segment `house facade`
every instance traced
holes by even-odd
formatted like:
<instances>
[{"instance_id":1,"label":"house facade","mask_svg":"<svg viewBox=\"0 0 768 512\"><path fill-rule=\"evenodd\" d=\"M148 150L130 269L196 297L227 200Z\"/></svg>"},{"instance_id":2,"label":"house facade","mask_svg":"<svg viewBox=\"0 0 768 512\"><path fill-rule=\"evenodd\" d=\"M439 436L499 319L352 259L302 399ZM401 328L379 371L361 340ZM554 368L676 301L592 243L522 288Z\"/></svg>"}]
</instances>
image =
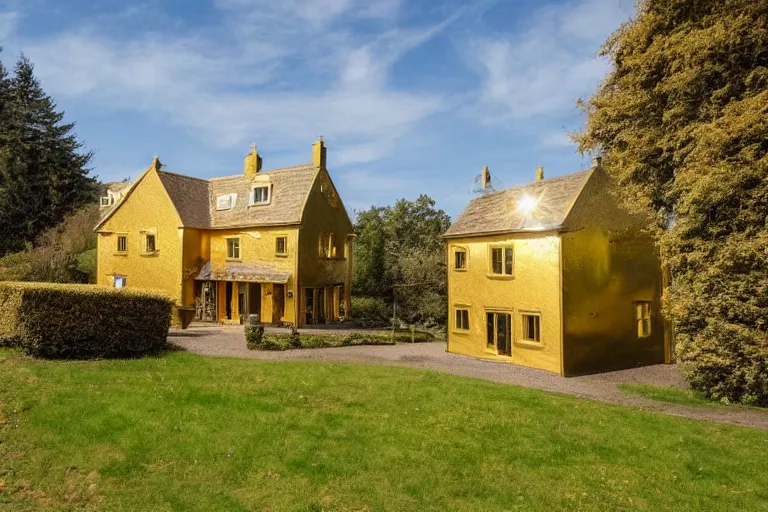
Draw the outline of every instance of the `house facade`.
<instances>
[{"instance_id":1,"label":"house facade","mask_svg":"<svg viewBox=\"0 0 768 512\"><path fill-rule=\"evenodd\" d=\"M195 308L195 318L201 322L240 323L249 315L258 315L259 322L271 324L309 325L334 322L349 316L353 249L353 227L326 167L326 147L321 139L312 146L312 163L282 169L262 170L262 159L254 146L245 158L243 174L205 180L165 171L158 159L128 188L118 202L106 212L97 226L98 240L97 282L101 285L159 291L171 297L179 307Z\"/></svg>"},{"instance_id":2,"label":"house facade","mask_svg":"<svg viewBox=\"0 0 768 512\"><path fill-rule=\"evenodd\" d=\"M662 274L658 253L650 236L643 231L646 220L625 210L613 194L611 181L596 164L592 169L546 181L542 168L537 169L536 181L524 186L497 192L489 191L471 201L444 236L447 244L449 279L449 311L448 352L523 365L569 376L671 361L670 333L660 314ZM484 188L488 189L490 177L486 168L483 173Z\"/></svg>"}]
</instances>

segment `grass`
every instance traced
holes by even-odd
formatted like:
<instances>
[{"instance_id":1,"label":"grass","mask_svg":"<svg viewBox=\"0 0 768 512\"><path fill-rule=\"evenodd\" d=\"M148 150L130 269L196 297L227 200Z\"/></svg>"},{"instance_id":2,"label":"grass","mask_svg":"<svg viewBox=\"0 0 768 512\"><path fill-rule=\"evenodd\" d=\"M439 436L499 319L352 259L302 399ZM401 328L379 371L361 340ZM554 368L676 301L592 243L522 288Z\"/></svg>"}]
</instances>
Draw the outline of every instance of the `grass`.
<instances>
[{"instance_id":1,"label":"grass","mask_svg":"<svg viewBox=\"0 0 768 512\"><path fill-rule=\"evenodd\" d=\"M659 415L543 392L419 370L378 366L254 361L203 357L177 352L142 360L70 363L31 360L9 349L0 349L0 511L65 510L152 511L156 510L359 511L414 510L424 511L675 510L768 510L768 432Z\"/></svg>"},{"instance_id":2,"label":"grass","mask_svg":"<svg viewBox=\"0 0 768 512\"><path fill-rule=\"evenodd\" d=\"M689 390L683 390L669 387L649 385L633 384L619 384L618 388L625 392L642 396L651 399L669 403L694 406L723 407L727 405L708 399L699 393ZM744 407L734 405L731 407Z\"/></svg>"}]
</instances>

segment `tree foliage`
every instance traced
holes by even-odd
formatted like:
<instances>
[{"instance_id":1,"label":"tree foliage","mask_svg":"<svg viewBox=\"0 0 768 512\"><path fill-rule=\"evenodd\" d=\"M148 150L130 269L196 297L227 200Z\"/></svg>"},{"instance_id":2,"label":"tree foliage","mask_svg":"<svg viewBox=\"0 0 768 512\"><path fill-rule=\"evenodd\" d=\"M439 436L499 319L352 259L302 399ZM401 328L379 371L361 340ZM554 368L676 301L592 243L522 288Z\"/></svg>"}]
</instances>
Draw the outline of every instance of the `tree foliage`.
<instances>
[{"instance_id":1,"label":"tree foliage","mask_svg":"<svg viewBox=\"0 0 768 512\"><path fill-rule=\"evenodd\" d=\"M421 195L414 201L399 199L394 206L376 207L356 213L355 274L353 293L361 296L381 298L389 302L396 299L398 306L398 318L410 323L445 324L447 312L447 286L445 246L440 237L450 227L450 217L442 210L435 209L435 201L425 195Z\"/></svg>"},{"instance_id":2,"label":"tree foliage","mask_svg":"<svg viewBox=\"0 0 768 512\"><path fill-rule=\"evenodd\" d=\"M36 77L31 62L25 57L21 57L16 64L13 77L0 65L0 256L10 251L17 251L34 242L43 231L56 225L67 215L93 200L96 193L95 181L87 175L92 153L83 150L83 145L73 132L74 124L63 122L64 113L57 111L55 101L43 91Z\"/></svg>"},{"instance_id":3,"label":"tree foliage","mask_svg":"<svg viewBox=\"0 0 768 512\"><path fill-rule=\"evenodd\" d=\"M613 69L595 94L582 104L588 116L585 130L576 136L582 151L602 152L604 169L616 180L626 205L635 210L650 213L657 220L649 229L655 234L664 263L670 267L674 282L665 293L665 312L674 324L677 358L693 387L716 399L768 405L768 166L768 2L751 0L640 0L637 15L609 38L601 52L613 62Z\"/></svg>"}]
</instances>

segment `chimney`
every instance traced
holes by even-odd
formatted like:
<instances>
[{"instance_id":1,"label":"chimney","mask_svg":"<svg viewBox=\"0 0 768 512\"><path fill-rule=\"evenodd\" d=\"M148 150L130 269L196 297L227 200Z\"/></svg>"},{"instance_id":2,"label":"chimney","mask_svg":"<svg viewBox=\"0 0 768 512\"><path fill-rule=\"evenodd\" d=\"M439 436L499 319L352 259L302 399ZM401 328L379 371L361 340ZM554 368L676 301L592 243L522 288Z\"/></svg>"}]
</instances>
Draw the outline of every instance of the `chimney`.
<instances>
[{"instance_id":1,"label":"chimney","mask_svg":"<svg viewBox=\"0 0 768 512\"><path fill-rule=\"evenodd\" d=\"M535 177L536 181L539 181L544 180L544 167L540 166L536 168L536 173Z\"/></svg>"},{"instance_id":2,"label":"chimney","mask_svg":"<svg viewBox=\"0 0 768 512\"><path fill-rule=\"evenodd\" d=\"M481 173L481 187L484 192L490 188L491 188L491 175L488 166L484 166Z\"/></svg>"},{"instance_id":3,"label":"chimney","mask_svg":"<svg viewBox=\"0 0 768 512\"><path fill-rule=\"evenodd\" d=\"M158 156L154 156L153 161L151 166L155 171L159 171L163 166L163 165L160 161Z\"/></svg>"},{"instance_id":4,"label":"chimney","mask_svg":"<svg viewBox=\"0 0 768 512\"><path fill-rule=\"evenodd\" d=\"M244 162L244 176L251 178L255 177L257 173L261 170L262 164L262 159L257 152L257 148L254 142L251 146L251 152L245 157Z\"/></svg>"},{"instance_id":5,"label":"chimney","mask_svg":"<svg viewBox=\"0 0 768 512\"><path fill-rule=\"evenodd\" d=\"M313 144L312 149L312 162L315 167L322 168L326 168L326 148L324 144L323 137L321 136L318 141Z\"/></svg>"},{"instance_id":6,"label":"chimney","mask_svg":"<svg viewBox=\"0 0 768 512\"><path fill-rule=\"evenodd\" d=\"M602 164L602 156L596 156L592 158L592 168L597 169L601 168Z\"/></svg>"}]
</instances>

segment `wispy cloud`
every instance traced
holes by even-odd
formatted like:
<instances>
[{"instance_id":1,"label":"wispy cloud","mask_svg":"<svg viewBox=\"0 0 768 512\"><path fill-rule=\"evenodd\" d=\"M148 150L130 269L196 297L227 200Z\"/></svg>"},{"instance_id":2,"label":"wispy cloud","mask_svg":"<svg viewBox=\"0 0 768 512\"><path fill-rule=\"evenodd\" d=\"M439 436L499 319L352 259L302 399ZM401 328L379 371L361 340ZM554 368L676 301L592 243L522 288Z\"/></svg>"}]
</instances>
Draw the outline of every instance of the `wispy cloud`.
<instances>
[{"instance_id":1,"label":"wispy cloud","mask_svg":"<svg viewBox=\"0 0 768 512\"><path fill-rule=\"evenodd\" d=\"M482 37L472 40L465 49L466 60L482 75L482 87L476 111L483 120L493 123L527 119L537 116L556 114L561 115L571 109L576 98L590 91L607 72L608 63L593 56L601 43L633 10L628 0L583 0L579 2L543 7L535 13L524 31L507 37Z\"/></svg>"},{"instance_id":2,"label":"wispy cloud","mask_svg":"<svg viewBox=\"0 0 768 512\"><path fill-rule=\"evenodd\" d=\"M4 12L0 11L0 45L2 45L6 40L8 38L14 34L20 18L19 13L15 11L10 11Z\"/></svg>"},{"instance_id":3,"label":"wispy cloud","mask_svg":"<svg viewBox=\"0 0 768 512\"><path fill-rule=\"evenodd\" d=\"M330 0L267 2L263 0L217 0L225 21L219 32L193 36L145 33L133 41L114 40L90 25L24 45L24 51L31 57L47 89L56 96L73 98L84 97L107 108L157 112L171 122L187 129L211 146L225 148L242 145L253 139L278 151L305 144L321 133L331 141L343 142L344 151L335 156L340 163L356 163L378 159L393 146L397 138L407 135L418 123L447 105L441 95L416 93L392 88L387 81L391 68L405 54L442 32L460 16L460 12L425 28L402 30L392 20L400 3L394 1ZM344 17L387 19L375 34L358 34L353 29L321 30Z\"/></svg>"}]
</instances>

